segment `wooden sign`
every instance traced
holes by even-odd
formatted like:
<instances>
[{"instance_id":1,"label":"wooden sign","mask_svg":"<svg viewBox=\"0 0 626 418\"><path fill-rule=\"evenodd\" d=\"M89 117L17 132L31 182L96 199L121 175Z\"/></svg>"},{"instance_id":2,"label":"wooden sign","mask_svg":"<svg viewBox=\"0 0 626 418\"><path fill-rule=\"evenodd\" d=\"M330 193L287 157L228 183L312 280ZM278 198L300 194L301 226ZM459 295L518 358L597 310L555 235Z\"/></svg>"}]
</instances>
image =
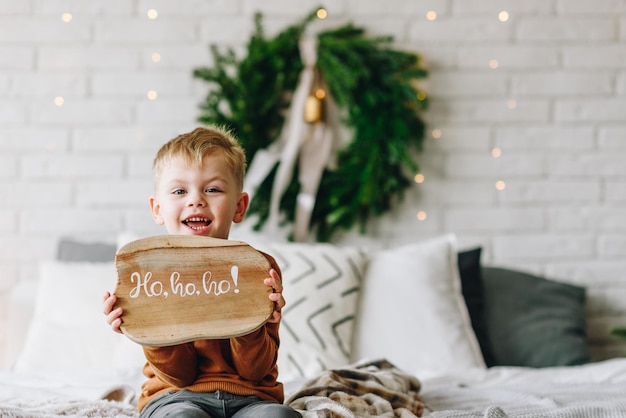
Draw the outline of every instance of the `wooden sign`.
<instances>
[{"instance_id":1,"label":"wooden sign","mask_svg":"<svg viewBox=\"0 0 626 418\"><path fill-rule=\"evenodd\" d=\"M272 290L262 282L269 276L270 264L264 255L244 242L196 236L166 235L139 239L120 248L115 257L118 279L115 291L118 306L123 308L122 324L121 329L126 336L139 344L153 346L167 346L200 339L217 339L245 335L257 329L271 317L274 307L273 303L268 297Z\"/></svg>"}]
</instances>

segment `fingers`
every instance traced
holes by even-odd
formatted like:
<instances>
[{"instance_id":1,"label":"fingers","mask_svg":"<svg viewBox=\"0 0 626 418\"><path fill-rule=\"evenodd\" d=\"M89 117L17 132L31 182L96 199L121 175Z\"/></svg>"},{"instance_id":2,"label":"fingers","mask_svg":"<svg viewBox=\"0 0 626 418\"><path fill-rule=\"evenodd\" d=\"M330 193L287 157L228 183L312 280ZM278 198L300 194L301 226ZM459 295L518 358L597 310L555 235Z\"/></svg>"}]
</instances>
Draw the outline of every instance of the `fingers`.
<instances>
[{"instance_id":1,"label":"fingers","mask_svg":"<svg viewBox=\"0 0 626 418\"><path fill-rule=\"evenodd\" d=\"M274 302L275 308L273 313L271 317L267 322L274 323L279 323L282 317L281 312L286 303L284 298L282 294L283 288L281 279L277 272L273 268L270 271L270 277L264 280L265 285L270 286L273 290L271 294L269 295L269 299Z\"/></svg>"},{"instance_id":2,"label":"fingers","mask_svg":"<svg viewBox=\"0 0 626 418\"><path fill-rule=\"evenodd\" d=\"M111 312L117 300L115 295L113 295L109 292L106 292L103 297L103 312L106 316L107 315Z\"/></svg>"},{"instance_id":3,"label":"fingers","mask_svg":"<svg viewBox=\"0 0 626 418\"><path fill-rule=\"evenodd\" d=\"M106 316L106 320L113 330L118 333L122 333L121 328L122 321L121 316L124 310L120 307L113 309L114 306L117 301L116 296L108 292L107 291L103 297L103 312Z\"/></svg>"},{"instance_id":4,"label":"fingers","mask_svg":"<svg viewBox=\"0 0 626 418\"><path fill-rule=\"evenodd\" d=\"M279 275L278 274L274 269L270 269L270 277L264 279L264 284L273 288L274 293L282 293L283 289L282 284L282 282Z\"/></svg>"},{"instance_id":5,"label":"fingers","mask_svg":"<svg viewBox=\"0 0 626 418\"><path fill-rule=\"evenodd\" d=\"M107 315L106 319L112 330L118 333L122 333L121 328L122 321L121 317L122 313L123 313L122 308L116 308L115 310L111 311L111 313Z\"/></svg>"},{"instance_id":6,"label":"fingers","mask_svg":"<svg viewBox=\"0 0 626 418\"><path fill-rule=\"evenodd\" d=\"M266 322L273 323L278 323L281 321L282 315L280 312L276 311L275 310L269 320Z\"/></svg>"},{"instance_id":7,"label":"fingers","mask_svg":"<svg viewBox=\"0 0 626 418\"><path fill-rule=\"evenodd\" d=\"M121 318L117 317L115 318L107 317L107 321L113 331L118 333L122 333L121 328L122 321Z\"/></svg>"}]
</instances>

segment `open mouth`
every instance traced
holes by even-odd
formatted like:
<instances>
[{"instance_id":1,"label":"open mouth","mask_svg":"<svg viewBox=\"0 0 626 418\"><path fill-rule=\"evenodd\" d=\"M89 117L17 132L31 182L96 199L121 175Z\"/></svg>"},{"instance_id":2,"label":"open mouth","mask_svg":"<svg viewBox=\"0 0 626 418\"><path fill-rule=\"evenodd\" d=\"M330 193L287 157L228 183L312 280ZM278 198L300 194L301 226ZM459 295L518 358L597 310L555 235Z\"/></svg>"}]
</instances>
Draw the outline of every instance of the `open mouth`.
<instances>
[{"instance_id":1,"label":"open mouth","mask_svg":"<svg viewBox=\"0 0 626 418\"><path fill-rule=\"evenodd\" d=\"M192 217L182 221L183 224L192 229L196 231L200 231L204 229L210 225L211 224L211 220L207 218L201 217Z\"/></svg>"}]
</instances>

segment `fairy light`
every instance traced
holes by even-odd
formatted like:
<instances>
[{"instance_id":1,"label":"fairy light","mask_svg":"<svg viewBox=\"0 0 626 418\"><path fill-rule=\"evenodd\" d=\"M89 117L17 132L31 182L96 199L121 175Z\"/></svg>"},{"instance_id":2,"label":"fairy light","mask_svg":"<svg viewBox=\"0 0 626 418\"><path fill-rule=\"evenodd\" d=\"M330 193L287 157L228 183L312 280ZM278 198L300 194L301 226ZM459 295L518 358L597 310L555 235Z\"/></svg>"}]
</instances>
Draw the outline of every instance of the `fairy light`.
<instances>
[{"instance_id":1,"label":"fairy light","mask_svg":"<svg viewBox=\"0 0 626 418\"><path fill-rule=\"evenodd\" d=\"M151 54L151 58L152 62L157 63L161 61L161 57L160 53L156 52L155 52Z\"/></svg>"},{"instance_id":2,"label":"fairy light","mask_svg":"<svg viewBox=\"0 0 626 418\"><path fill-rule=\"evenodd\" d=\"M319 8L321 9L318 9L316 14L319 19L326 19L328 15L327 10L323 8Z\"/></svg>"},{"instance_id":3,"label":"fairy light","mask_svg":"<svg viewBox=\"0 0 626 418\"><path fill-rule=\"evenodd\" d=\"M499 67L499 63L498 60L494 59L493 59L489 61L489 67L492 69L497 69Z\"/></svg>"},{"instance_id":4,"label":"fairy light","mask_svg":"<svg viewBox=\"0 0 626 418\"><path fill-rule=\"evenodd\" d=\"M416 94L416 98L420 101L424 101L425 100L427 96L425 95L427 94L422 91L420 91Z\"/></svg>"},{"instance_id":5,"label":"fairy light","mask_svg":"<svg viewBox=\"0 0 626 418\"><path fill-rule=\"evenodd\" d=\"M419 173L414 176L414 182L418 184L424 183L425 177L423 174Z\"/></svg>"},{"instance_id":6,"label":"fairy light","mask_svg":"<svg viewBox=\"0 0 626 418\"><path fill-rule=\"evenodd\" d=\"M72 21L73 17L74 16L70 13L66 13L68 12L61 14L61 18L63 22L68 23Z\"/></svg>"},{"instance_id":7,"label":"fairy light","mask_svg":"<svg viewBox=\"0 0 626 418\"><path fill-rule=\"evenodd\" d=\"M422 221L426 220L428 215L427 214L425 211L419 211L418 213L417 211L416 217L418 221Z\"/></svg>"},{"instance_id":8,"label":"fairy light","mask_svg":"<svg viewBox=\"0 0 626 418\"><path fill-rule=\"evenodd\" d=\"M316 89L314 94L317 99L323 99L326 97L326 93L324 89L320 88L319 88L317 89Z\"/></svg>"},{"instance_id":9,"label":"fairy light","mask_svg":"<svg viewBox=\"0 0 626 418\"><path fill-rule=\"evenodd\" d=\"M153 9L149 9L147 12L147 17L152 20L153 20L157 19L158 15L158 14L157 10Z\"/></svg>"},{"instance_id":10,"label":"fairy light","mask_svg":"<svg viewBox=\"0 0 626 418\"><path fill-rule=\"evenodd\" d=\"M152 100L156 100L158 96L157 92L154 90L149 90L146 95L148 99Z\"/></svg>"},{"instance_id":11,"label":"fairy light","mask_svg":"<svg viewBox=\"0 0 626 418\"><path fill-rule=\"evenodd\" d=\"M512 99L509 99L507 103L507 107L512 110L516 108L517 107L517 103L516 100Z\"/></svg>"},{"instance_id":12,"label":"fairy light","mask_svg":"<svg viewBox=\"0 0 626 418\"><path fill-rule=\"evenodd\" d=\"M64 102L64 98L61 96L56 96L53 101L55 105L59 107L63 106Z\"/></svg>"},{"instance_id":13,"label":"fairy light","mask_svg":"<svg viewBox=\"0 0 626 418\"><path fill-rule=\"evenodd\" d=\"M506 186L506 183L502 180L498 180L495 184L495 188L500 191L504 190Z\"/></svg>"},{"instance_id":14,"label":"fairy light","mask_svg":"<svg viewBox=\"0 0 626 418\"><path fill-rule=\"evenodd\" d=\"M441 130L439 129L433 129L431 133L431 134L434 139L437 139L441 138L442 134Z\"/></svg>"},{"instance_id":15,"label":"fairy light","mask_svg":"<svg viewBox=\"0 0 626 418\"><path fill-rule=\"evenodd\" d=\"M495 147L491 150L491 153L492 157L497 158L499 158L502 154L501 148Z\"/></svg>"},{"instance_id":16,"label":"fairy light","mask_svg":"<svg viewBox=\"0 0 626 418\"><path fill-rule=\"evenodd\" d=\"M437 18L437 14L436 12L431 10L426 13L426 16L427 20L432 21L436 20Z\"/></svg>"},{"instance_id":17,"label":"fairy light","mask_svg":"<svg viewBox=\"0 0 626 418\"><path fill-rule=\"evenodd\" d=\"M498 13L498 18L501 22L505 22L508 21L509 17L509 13L506 11L502 11Z\"/></svg>"}]
</instances>

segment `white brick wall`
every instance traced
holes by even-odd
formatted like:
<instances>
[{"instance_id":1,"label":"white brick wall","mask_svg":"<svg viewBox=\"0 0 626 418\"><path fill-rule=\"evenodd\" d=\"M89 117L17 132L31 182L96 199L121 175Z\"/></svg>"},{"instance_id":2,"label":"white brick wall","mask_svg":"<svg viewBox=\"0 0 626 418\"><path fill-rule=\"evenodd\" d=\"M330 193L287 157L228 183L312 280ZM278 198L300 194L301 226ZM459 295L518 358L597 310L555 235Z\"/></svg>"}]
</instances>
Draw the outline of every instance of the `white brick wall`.
<instances>
[{"instance_id":1,"label":"white brick wall","mask_svg":"<svg viewBox=\"0 0 626 418\"><path fill-rule=\"evenodd\" d=\"M485 263L522 267L565 280L612 278L611 286L626 288L626 11L626 2L613 0L529 0L522 2L495 0L386 0L327 1L330 18L320 26L333 26L350 20L376 34L392 34L400 48L421 53L431 75L423 83L433 106L426 114L428 140L418 159L426 181L411 188L404 202L383 218L372 221L369 238L347 233L342 242L364 241L393 245L450 231L458 234L462 246L483 245ZM210 64L209 43L240 48L248 39L255 10L264 11L267 33L272 34L317 5L319 1L193 0L37 0L27 1L0 0L0 292L6 292L15 282L36 277L36 262L53 256L57 239L65 235L112 240L122 230L148 234L162 231L153 225L146 202L151 191L150 164L155 151L164 141L195 126L198 106L208 87L191 77L192 69ZM160 13L156 20L147 19L146 12L152 7ZM500 22L498 12L509 11L509 21ZM61 13L73 13L72 22L63 23ZM148 90L158 91L157 101L146 98ZM426 221L416 220L417 211L427 211ZM425 18L428 10L438 13L434 22ZM499 179L507 185L501 192L494 187ZM56 96L65 98L62 107L53 104ZM502 151L498 159L490 154L495 146ZM154 51L162 55L158 63L150 60ZM442 134L437 140L430 134L436 129Z\"/></svg>"}]
</instances>

